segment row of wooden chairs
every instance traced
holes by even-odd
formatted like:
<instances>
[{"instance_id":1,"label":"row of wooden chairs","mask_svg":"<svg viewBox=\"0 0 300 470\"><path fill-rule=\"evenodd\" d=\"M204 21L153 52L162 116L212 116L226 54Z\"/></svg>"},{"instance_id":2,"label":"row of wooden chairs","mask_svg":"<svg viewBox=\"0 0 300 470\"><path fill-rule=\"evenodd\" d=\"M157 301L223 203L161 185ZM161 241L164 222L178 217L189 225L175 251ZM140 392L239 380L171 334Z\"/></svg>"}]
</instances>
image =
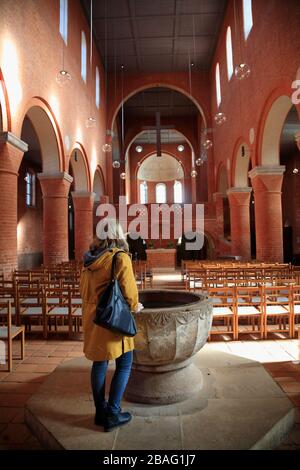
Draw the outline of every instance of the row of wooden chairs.
<instances>
[{"instance_id":1,"label":"row of wooden chairs","mask_svg":"<svg viewBox=\"0 0 300 470\"><path fill-rule=\"evenodd\" d=\"M29 286L18 286L16 291L4 287L0 288L0 317L5 316L5 305L8 300L11 304L12 314L16 325L25 324L27 331L31 330L32 324L40 325L44 336L45 340L53 327L56 332L59 325L67 326L70 338L74 331L79 331L82 317L82 303L78 286L71 285L67 284L63 286L59 285L31 285Z\"/></svg>"},{"instance_id":2,"label":"row of wooden chairs","mask_svg":"<svg viewBox=\"0 0 300 470\"><path fill-rule=\"evenodd\" d=\"M210 286L235 285L240 284L251 285L266 284L279 284L283 281L289 280L299 284L299 280L290 269L285 267L261 268L253 268L247 267L232 269L234 268L225 268L207 269L202 267L198 269L194 269L187 272L185 276L185 288L189 290L206 289Z\"/></svg>"},{"instance_id":3,"label":"row of wooden chairs","mask_svg":"<svg viewBox=\"0 0 300 470\"><path fill-rule=\"evenodd\" d=\"M268 333L272 332L281 333L287 333L289 338L294 338L300 319L300 285L289 285L287 286L265 286L247 287L243 286L233 287L218 287L209 289L208 293L213 302L213 323L210 335L214 334L231 335L233 339L238 339L241 330L240 328L243 320L251 326L251 331L259 334L261 338L267 339ZM243 328L243 331L249 333L249 329Z\"/></svg>"},{"instance_id":4,"label":"row of wooden chairs","mask_svg":"<svg viewBox=\"0 0 300 470\"><path fill-rule=\"evenodd\" d=\"M7 300L0 306L0 310L2 313L2 317L0 314L0 339L3 343L1 344L7 344L7 355L8 369L9 373L12 369L13 353L13 339L20 338L21 345L21 349L20 360L24 359L25 355L25 330L24 326L16 326L12 324L12 310L11 301ZM5 362L5 350L1 348L0 355L1 362ZM3 317L5 317L5 321L3 321Z\"/></svg>"},{"instance_id":5,"label":"row of wooden chairs","mask_svg":"<svg viewBox=\"0 0 300 470\"><path fill-rule=\"evenodd\" d=\"M147 262L146 260L133 260L132 263L134 273L137 283L137 284L140 289L144 289L148 287L152 288L153 286L153 273L151 268Z\"/></svg>"}]
</instances>

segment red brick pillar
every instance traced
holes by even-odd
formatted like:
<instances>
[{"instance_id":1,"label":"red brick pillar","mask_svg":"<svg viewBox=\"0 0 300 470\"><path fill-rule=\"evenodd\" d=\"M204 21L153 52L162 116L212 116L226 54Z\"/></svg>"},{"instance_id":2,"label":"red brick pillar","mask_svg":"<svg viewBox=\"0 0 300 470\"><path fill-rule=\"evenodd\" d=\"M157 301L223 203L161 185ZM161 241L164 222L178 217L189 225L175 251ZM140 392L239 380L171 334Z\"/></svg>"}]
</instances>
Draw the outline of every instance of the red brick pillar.
<instances>
[{"instance_id":1,"label":"red brick pillar","mask_svg":"<svg viewBox=\"0 0 300 470\"><path fill-rule=\"evenodd\" d=\"M282 208L281 191L285 166L270 167L256 167L249 172L254 192L255 215L256 237L256 245L257 259L261 261L279 262L283 262L283 238L282 215Z\"/></svg>"},{"instance_id":2,"label":"red brick pillar","mask_svg":"<svg viewBox=\"0 0 300 470\"><path fill-rule=\"evenodd\" d=\"M75 259L79 261L82 260L83 255L88 249L91 242L93 238L93 210L95 193L88 192L82 191L76 191L72 193L74 210L75 224Z\"/></svg>"},{"instance_id":3,"label":"red brick pillar","mask_svg":"<svg viewBox=\"0 0 300 470\"><path fill-rule=\"evenodd\" d=\"M229 201L230 209L231 239L231 243L232 255L239 256L244 260L248 260L251 259L251 246L250 223L250 199L252 188L247 187L243 188L238 188L232 187L227 192Z\"/></svg>"},{"instance_id":4,"label":"red brick pillar","mask_svg":"<svg viewBox=\"0 0 300 470\"><path fill-rule=\"evenodd\" d=\"M17 268L18 263L17 258L17 219L18 171L24 154L28 149L27 144L9 132L4 132L0 134L0 272L4 273L5 277L9 277L12 271Z\"/></svg>"},{"instance_id":5,"label":"red brick pillar","mask_svg":"<svg viewBox=\"0 0 300 470\"><path fill-rule=\"evenodd\" d=\"M296 165L297 169L298 169L299 173L294 175L293 182L293 196L294 200L293 209L293 220L294 218L293 227L293 248L294 254L300 255L300 203L299 205L300 197L300 180L299 182L300 174L300 169L298 165ZM300 152L300 132L295 134L295 139L297 146Z\"/></svg>"},{"instance_id":6,"label":"red brick pillar","mask_svg":"<svg viewBox=\"0 0 300 470\"><path fill-rule=\"evenodd\" d=\"M196 203L197 201L197 185L196 187L197 181L197 176L195 177L191 177L191 189L192 203ZM197 172L196 168L193 168L193 170L195 170Z\"/></svg>"},{"instance_id":7,"label":"red brick pillar","mask_svg":"<svg viewBox=\"0 0 300 470\"><path fill-rule=\"evenodd\" d=\"M58 263L69 260L68 247L68 198L70 187L73 180L71 176L64 172L53 174L42 173L38 175L43 193L43 219L44 241L44 264L46 265Z\"/></svg>"},{"instance_id":8,"label":"red brick pillar","mask_svg":"<svg viewBox=\"0 0 300 470\"><path fill-rule=\"evenodd\" d=\"M226 194L220 193L215 193L214 192L213 197L215 204L215 208L217 227L217 235L219 239L224 238L224 198L227 198Z\"/></svg>"},{"instance_id":9,"label":"red brick pillar","mask_svg":"<svg viewBox=\"0 0 300 470\"><path fill-rule=\"evenodd\" d=\"M300 132L297 132L295 135L295 140L298 148L300 151Z\"/></svg>"},{"instance_id":10,"label":"red brick pillar","mask_svg":"<svg viewBox=\"0 0 300 470\"><path fill-rule=\"evenodd\" d=\"M100 196L96 196L96 199L98 200L94 200L93 207L93 236L97 235L96 234L96 228L97 224L99 221L99 217L97 217L96 213L97 209L100 204L109 204L109 196L107 195L104 195Z\"/></svg>"}]
</instances>

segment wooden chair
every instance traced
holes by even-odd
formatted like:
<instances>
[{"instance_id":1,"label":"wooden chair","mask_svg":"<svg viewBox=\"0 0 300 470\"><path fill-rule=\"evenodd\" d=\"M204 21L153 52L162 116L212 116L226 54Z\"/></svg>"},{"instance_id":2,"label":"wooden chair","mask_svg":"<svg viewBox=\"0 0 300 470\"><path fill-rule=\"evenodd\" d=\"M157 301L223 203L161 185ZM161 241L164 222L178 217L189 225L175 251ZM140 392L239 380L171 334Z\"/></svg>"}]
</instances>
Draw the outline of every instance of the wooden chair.
<instances>
[{"instance_id":1,"label":"wooden chair","mask_svg":"<svg viewBox=\"0 0 300 470\"><path fill-rule=\"evenodd\" d=\"M41 287L34 284L29 286L30 287L17 286L17 303L18 317L20 321L20 324L25 324L25 328L30 331L34 321L39 325L43 325L43 290Z\"/></svg>"},{"instance_id":2,"label":"wooden chair","mask_svg":"<svg viewBox=\"0 0 300 470\"><path fill-rule=\"evenodd\" d=\"M71 313L69 319L69 337L71 337L73 332L73 326L74 328L74 332L80 333L80 328L82 325L82 301L79 289L79 286L69 286L69 302L71 306Z\"/></svg>"},{"instance_id":3,"label":"wooden chair","mask_svg":"<svg viewBox=\"0 0 300 470\"><path fill-rule=\"evenodd\" d=\"M69 334L70 336L71 322L71 305L70 290L67 288L48 287L44 289L43 296L43 335L46 340L48 335L51 331L53 323L55 333L58 331L59 321L61 322L62 326L64 326L67 320Z\"/></svg>"},{"instance_id":4,"label":"wooden chair","mask_svg":"<svg viewBox=\"0 0 300 470\"><path fill-rule=\"evenodd\" d=\"M290 307L292 318L292 337L295 337L297 329L298 327L298 338L300 338L299 334L300 330L300 285L291 285L290 290Z\"/></svg>"},{"instance_id":5,"label":"wooden chair","mask_svg":"<svg viewBox=\"0 0 300 470\"><path fill-rule=\"evenodd\" d=\"M213 302L213 322L209 337L210 340L212 334L221 334L232 335L234 340L236 336L236 322L235 318L236 314L235 295L235 289L232 287L224 287L216 287L208 289L208 293ZM221 326L215 324L215 322L220 323L221 321ZM216 326L215 330L212 326Z\"/></svg>"},{"instance_id":6,"label":"wooden chair","mask_svg":"<svg viewBox=\"0 0 300 470\"><path fill-rule=\"evenodd\" d=\"M235 327L236 335L237 340L241 332L239 328L240 320L243 319L250 323L252 327L252 331L255 331L257 325L257 331L262 339L264 335L264 322L263 299L263 292L261 286L252 287L246 286L237 286L235 291L236 297L236 323Z\"/></svg>"},{"instance_id":7,"label":"wooden chair","mask_svg":"<svg viewBox=\"0 0 300 470\"><path fill-rule=\"evenodd\" d=\"M12 343L15 338L21 335L21 359L24 359L25 353L25 330L24 326L14 326L12 323L12 319L11 302L7 300L6 307L7 317L6 321L6 325L0 327L0 340L4 340L7 341L8 361L8 371L11 372L12 368L12 362L13 358L12 349Z\"/></svg>"},{"instance_id":8,"label":"wooden chair","mask_svg":"<svg viewBox=\"0 0 300 470\"><path fill-rule=\"evenodd\" d=\"M0 322L2 317L6 318L7 314L7 302L10 301L11 303L11 313L15 318L15 323L17 323L16 318L15 294L15 291L13 287L2 287L1 285L0 290Z\"/></svg>"},{"instance_id":9,"label":"wooden chair","mask_svg":"<svg viewBox=\"0 0 300 470\"><path fill-rule=\"evenodd\" d=\"M291 306L291 286L264 286L263 291L264 300L263 304L264 314L264 338L267 339L268 331L277 332L288 332L290 338L293 338L293 316ZM278 328L275 329L269 328L268 320L272 321L271 325L277 324ZM288 330L286 327L286 322L288 325Z\"/></svg>"}]
</instances>

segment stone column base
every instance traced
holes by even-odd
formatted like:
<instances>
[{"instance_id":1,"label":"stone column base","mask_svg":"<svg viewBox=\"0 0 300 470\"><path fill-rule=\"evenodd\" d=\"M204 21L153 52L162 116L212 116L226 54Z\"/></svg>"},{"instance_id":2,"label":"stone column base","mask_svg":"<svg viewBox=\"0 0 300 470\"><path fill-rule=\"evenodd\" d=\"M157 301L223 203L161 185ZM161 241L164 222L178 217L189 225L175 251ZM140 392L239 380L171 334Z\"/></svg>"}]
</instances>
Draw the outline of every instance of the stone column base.
<instances>
[{"instance_id":1,"label":"stone column base","mask_svg":"<svg viewBox=\"0 0 300 470\"><path fill-rule=\"evenodd\" d=\"M144 370L140 370L138 366L133 365L132 372L126 389L125 396L126 400L137 403L141 403L157 405L161 405L175 403L183 401L189 398L194 394L200 391L203 387L203 376L200 370L194 364L190 364L180 369L157 373L157 369L152 373Z\"/></svg>"}]
</instances>

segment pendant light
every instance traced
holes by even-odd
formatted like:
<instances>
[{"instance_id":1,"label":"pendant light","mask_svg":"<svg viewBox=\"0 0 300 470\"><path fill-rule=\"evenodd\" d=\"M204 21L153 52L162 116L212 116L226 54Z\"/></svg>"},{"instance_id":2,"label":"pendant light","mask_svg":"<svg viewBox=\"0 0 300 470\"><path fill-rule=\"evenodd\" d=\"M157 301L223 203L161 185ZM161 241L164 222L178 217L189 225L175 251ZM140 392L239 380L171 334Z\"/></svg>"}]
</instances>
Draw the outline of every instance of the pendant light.
<instances>
[{"instance_id":1,"label":"pendant light","mask_svg":"<svg viewBox=\"0 0 300 470\"><path fill-rule=\"evenodd\" d=\"M217 125L221 125L226 122L226 117L224 113L222 112L218 112L214 117L214 119Z\"/></svg>"},{"instance_id":2,"label":"pendant light","mask_svg":"<svg viewBox=\"0 0 300 470\"><path fill-rule=\"evenodd\" d=\"M124 162L124 168L126 164L126 160L124 152L125 152L125 135L124 114L124 66L122 63L121 68L121 156L122 158L120 159L123 164ZM120 174L120 178L124 180L126 177L126 172L124 171Z\"/></svg>"},{"instance_id":3,"label":"pendant light","mask_svg":"<svg viewBox=\"0 0 300 470\"><path fill-rule=\"evenodd\" d=\"M104 52L105 58L105 102L106 108L107 110L108 89L108 74L107 67L108 69L107 58L107 0L105 0L105 54ZM110 153L112 150L112 146L107 140L108 136L112 134L111 133L107 128L108 122L107 117L108 113L106 111L106 141L102 146L102 151L105 153Z\"/></svg>"},{"instance_id":4,"label":"pendant light","mask_svg":"<svg viewBox=\"0 0 300 470\"><path fill-rule=\"evenodd\" d=\"M93 94L92 89L93 79L92 68L93 48L93 37L92 33L93 29L93 0L90 0L90 81L91 85L90 100L90 115L87 120L85 124L87 128L95 128L96 126L96 119L92 114L92 100Z\"/></svg>"},{"instance_id":5,"label":"pendant light","mask_svg":"<svg viewBox=\"0 0 300 470\"><path fill-rule=\"evenodd\" d=\"M194 15L193 17L193 34L194 54L194 60L192 61L191 62L190 51L189 51L188 55L188 62L189 80L189 88L190 98L192 95L192 67L195 67L195 49L194 21ZM194 153L192 150L192 165L191 176L192 178L196 178L197 176L197 171L195 170Z\"/></svg>"},{"instance_id":6,"label":"pendant light","mask_svg":"<svg viewBox=\"0 0 300 470\"><path fill-rule=\"evenodd\" d=\"M236 40L236 43L238 42L239 44L240 45L239 50L241 63L237 64L234 70L235 75L238 80L243 80L249 77L251 72L250 67L249 65L242 60L242 48L241 44L243 39L240 39L241 35L241 31L239 31L243 28L241 27L240 20L238 21L237 20L236 4L236 0L234 0L234 10L235 32L235 40L237 37L238 34L238 41ZM237 22L239 23L238 25Z\"/></svg>"},{"instance_id":7,"label":"pendant light","mask_svg":"<svg viewBox=\"0 0 300 470\"><path fill-rule=\"evenodd\" d=\"M65 69L65 55L64 57L65 51L65 41L63 37L62 38L62 69L57 73L56 77L56 81L59 86L62 87L71 81L72 77L70 73ZM64 34L65 32L65 27L67 19L66 15L67 11L66 8L67 8L65 3L63 10L63 22Z\"/></svg>"}]
</instances>

